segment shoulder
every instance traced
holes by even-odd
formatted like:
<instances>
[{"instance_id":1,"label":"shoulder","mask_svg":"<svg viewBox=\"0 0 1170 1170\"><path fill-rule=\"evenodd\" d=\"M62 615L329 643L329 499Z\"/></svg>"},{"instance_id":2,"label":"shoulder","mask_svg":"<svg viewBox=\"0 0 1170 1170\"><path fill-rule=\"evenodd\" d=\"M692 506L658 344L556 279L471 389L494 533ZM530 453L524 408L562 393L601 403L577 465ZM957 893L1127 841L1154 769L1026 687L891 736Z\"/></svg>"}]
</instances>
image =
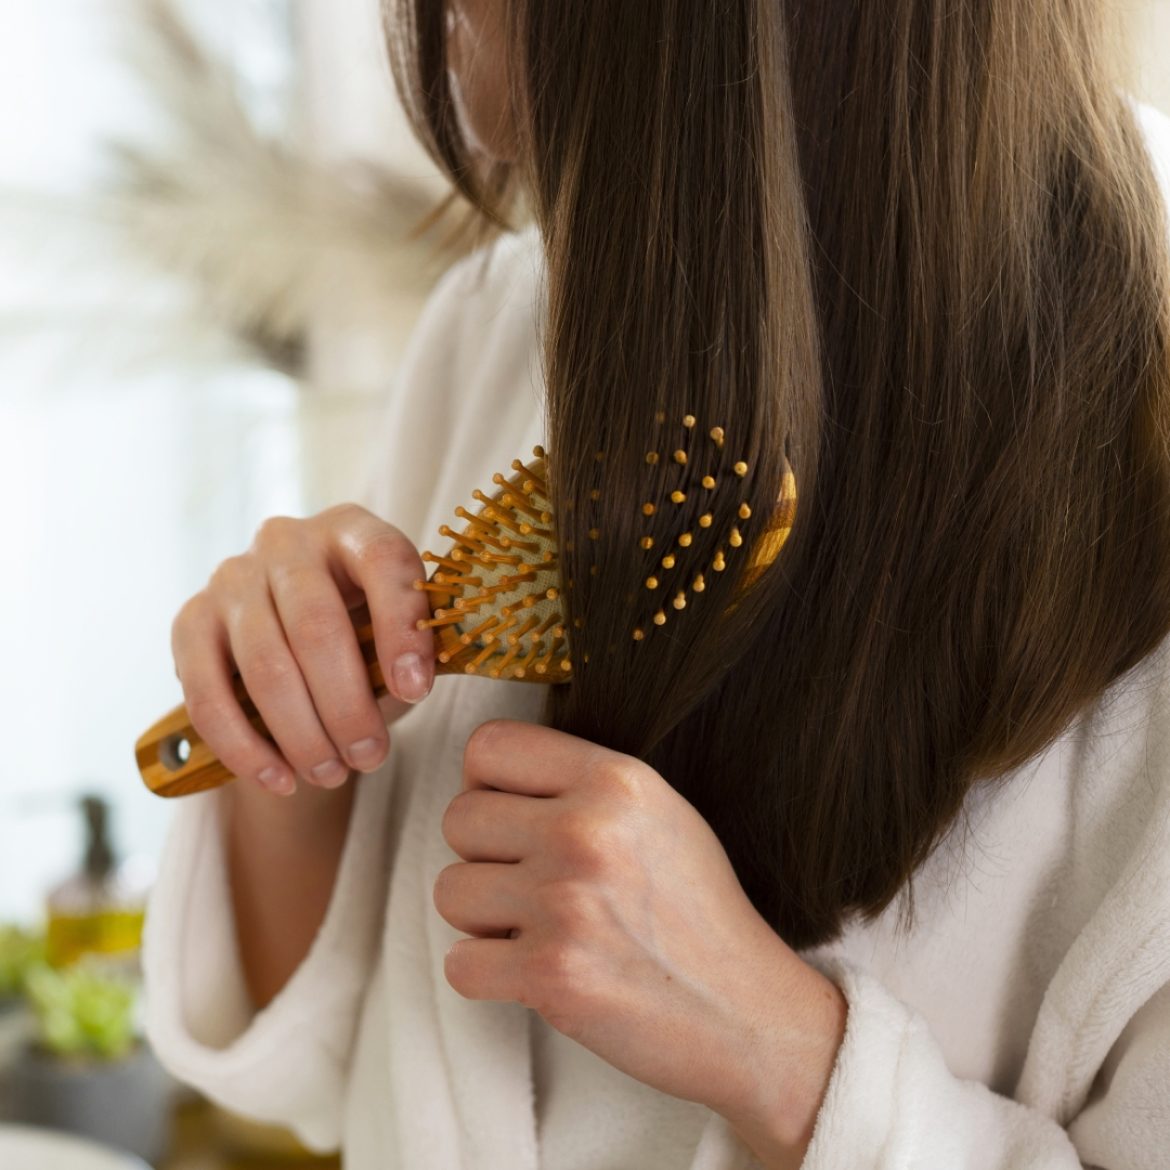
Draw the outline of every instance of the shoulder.
<instances>
[{"instance_id":1,"label":"shoulder","mask_svg":"<svg viewBox=\"0 0 1170 1170\"><path fill-rule=\"evenodd\" d=\"M463 257L453 265L444 277L467 292L483 289L507 294L531 288L543 274L544 256L541 237L536 223L532 222L517 230L502 233L489 243Z\"/></svg>"},{"instance_id":2,"label":"shoulder","mask_svg":"<svg viewBox=\"0 0 1170 1170\"><path fill-rule=\"evenodd\" d=\"M1089 725L1097 734L1139 738L1147 752L1145 762L1151 765L1164 759L1167 773L1167 787L1170 791L1170 751L1157 750L1152 760L1147 754L1170 729L1170 635L1167 635L1135 664L1112 681L1086 713ZM1169 740L1163 747L1170 748Z\"/></svg>"},{"instance_id":3,"label":"shoulder","mask_svg":"<svg viewBox=\"0 0 1170 1170\"><path fill-rule=\"evenodd\" d=\"M1166 916L1165 890L1170 889L1170 639L1169 635L1135 665L1116 679L1073 725L1065 758L1069 768L1065 815L1069 848L1084 868L1079 888L1083 895L1093 888L1105 907L1120 899L1128 905L1130 927L1142 913L1158 917ZM1170 919L1163 924L1170 932Z\"/></svg>"},{"instance_id":4,"label":"shoulder","mask_svg":"<svg viewBox=\"0 0 1170 1170\"><path fill-rule=\"evenodd\" d=\"M433 287L415 325L401 362L399 380L407 386L425 386L427 401L418 407L445 406L452 409L469 395L483 395L529 366L537 353L539 324L543 306L544 253L539 232L534 224L517 232L507 233L460 258L447 269Z\"/></svg>"},{"instance_id":5,"label":"shoulder","mask_svg":"<svg viewBox=\"0 0 1170 1170\"><path fill-rule=\"evenodd\" d=\"M461 501L481 480L448 482L444 477L452 465L465 466L468 474L481 475L480 463L493 450L488 438L504 440L539 417L544 398L538 327L543 315L544 254L540 234L534 226L500 236L456 261L437 281L416 321L370 441L361 499L374 513L391 518L417 545L432 528L426 513L437 497Z\"/></svg>"},{"instance_id":6,"label":"shoulder","mask_svg":"<svg viewBox=\"0 0 1170 1170\"><path fill-rule=\"evenodd\" d=\"M1081 748L1082 762L1089 765L1083 778L1085 795L1106 795L1105 779L1112 780L1118 786L1113 796L1124 792L1135 802L1132 831L1137 835L1170 829L1170 635L1166 636L1140 660L1116 678L1073 724L1072 737ZM1110 802L1113 812L1120 811L1118 803ZM1160 816L1152 816L1156 807L1161 809Z\"/></svg>"},{"instance_id":7,"label":"shoulder","mask_svg":"<svg viewBox=\"0 0 1170 1170\"><path fill-rule=\"evenodd\" d=\"M518 231L502 234L488 244L460 258L438 280L428 299L424 316L449 324L456 321L463 327L488 332L504 327L514 319L533 321L541 300L544 271L544 257L542 241L536 225L532 224Z\"/></svg>"}]
</instances>

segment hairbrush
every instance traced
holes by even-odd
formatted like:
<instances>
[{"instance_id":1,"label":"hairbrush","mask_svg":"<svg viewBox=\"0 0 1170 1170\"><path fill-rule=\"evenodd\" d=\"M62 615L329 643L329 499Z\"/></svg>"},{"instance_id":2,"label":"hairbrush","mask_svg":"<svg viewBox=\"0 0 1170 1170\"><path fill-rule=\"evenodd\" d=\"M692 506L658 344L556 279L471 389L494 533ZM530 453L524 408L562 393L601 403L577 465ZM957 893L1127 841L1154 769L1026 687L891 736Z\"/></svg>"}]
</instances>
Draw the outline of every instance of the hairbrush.
<instances>
[{"instance_id":1,"label":"hairbrush","mask_svg":"<svg viewBox=\"0 0 1170 1170\"><path fill-rule=\"evenodd\" d=\"M531 462L512 461L510 474L494 474L495 492L473 491L478 510L455 507L461 530L441 525L438 533L451 541L445 556L423 550L422 560L435 566L427 579L414 581L414 587L427 593L431 618L418 620L418 628L433 628L435 640L435 675L461 673L557 685L571 682L572 668L561 590L574 582L561 580L556 528L546 478L547 452L536 445ZM136 744L136 760L145 785L158 796L181 796L217 787L235 779L196 732L182 703L145 731ZM642 586L653 599L649 619L634 621L630 636L639 642L668 620L669 611L684 609L688 592L701 595L705 588L704 572L725 572L728 557L746 541L735 523L707 565L687 564L694 533L683 528L658 550L651 534L640 536L640 547L653 556ZM795 479L790 467L786 467L776 509L767 527L751 547L736 594L742 595L778 553L792 527L796 503ZM652 483L639 507L643 518L686 501L688 490L708 495L719 489L719 477L736 484L747 474L747 463L739 459L719 473L692 474L669 492ZM349 611L376 698L389 693L375 650L372 619L366 603ZM651 472L673 464L681 470L702 455L677 447L671 452L647 451L645 461ZM236 671L232 679L233 692L250 724L267 739L273 740ZM706 433L715 453L723 452L724 428L715 426ZM710 527L713 514L703 509L695 521L700 528ZM751 518L750 507L743 501L736 514L740 523ZM697 421L688 413L681 424L692 433ZM589 539L599 539L598 529L590 528Z\"/></svg>"}]
</instances>

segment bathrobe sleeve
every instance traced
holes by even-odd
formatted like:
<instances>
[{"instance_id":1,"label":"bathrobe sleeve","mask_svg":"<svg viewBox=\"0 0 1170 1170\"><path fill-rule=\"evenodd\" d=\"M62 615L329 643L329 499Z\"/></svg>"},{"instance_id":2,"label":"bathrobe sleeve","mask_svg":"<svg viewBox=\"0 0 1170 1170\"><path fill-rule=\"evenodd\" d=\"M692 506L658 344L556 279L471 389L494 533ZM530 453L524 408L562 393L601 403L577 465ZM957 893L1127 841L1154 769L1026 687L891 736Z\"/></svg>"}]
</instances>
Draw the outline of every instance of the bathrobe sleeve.
<instances>
[{"instance_id":1,"label":"bathrobe sleeve","mask_svg":"<svg viewBox=\"0 0 1170 1170\"><path fill-rule=\"evenodd\" d=\"M878 979L846 959L822 958L814 964L840 986L849 1006L844 1038L801 1170L901 1170L912 1165L953 1170L1079 1170L1082 1166L1110 1170L1153 1170L1164 1165L1170 1145L1170 988L1165 988L1134 1015L1101 1068L1088 1101L1066 1127L1040 1111L994 1091L982 1083L953 1076L923 1017L894 996Z\"/></svg>"},{"instance_id":2,"label":"bathrobe sleeve","mask_svg":"<svg viewBox=\"0 0 1170 1170\"><path fill-rule=\"evenodd\" d=\"M328 910L310 950L276 997L263 1010L255 1011L245 985L238 949L220 823L222 789L185 798L171 824L159 872L148 907L143 947L146 1033L161 1062L170 1072L231 1112L291 1129L308 1147L321 1151L339 1147L346 1072L364 991L375 960L386 886L383 828L390 785L385 774L392 757L376 772L358 778L351 822Z\"/></svg>"},{"instance_id":3,"label":"bathrobe sleeve","mask_svg":"<svg viewBox=\"0 0 1170 1170\"><path fill-rule=\"evenodd\" d=\"M378 771L358 777L355 804L331 899L314 943L284 988L259 1012L250 1003L239 956L221 831L222 789L178 800L149 903L143 946L146 1032L160 1060L171 1073L232 1112L292 1130L307 1147L321 1151L339 1148L349 1063L365 993L375 965L385 909L389 861L385 848L395 754L393 734L389 756ZM466 305L480 257L459 260L438 282L419 317L368 449L359 457L358 502L399 527L417 544L461 383L457 355L478 339L464 334Z\"/></svg>"},{"instance_id":4,"label":"bathrobe sleeve","mask_svg":"<svg viewBox=\"0 0 1170 1170\"><path fill-rule=\"evenodd\" d=\"M1084 1164L1108 1170L1127 1170L1165 1165L1170 1158L1170 984L1164 985L1130 1020L1100 1070L1087 1103L1067 1128Z\"/></svg>"}]
</instances>

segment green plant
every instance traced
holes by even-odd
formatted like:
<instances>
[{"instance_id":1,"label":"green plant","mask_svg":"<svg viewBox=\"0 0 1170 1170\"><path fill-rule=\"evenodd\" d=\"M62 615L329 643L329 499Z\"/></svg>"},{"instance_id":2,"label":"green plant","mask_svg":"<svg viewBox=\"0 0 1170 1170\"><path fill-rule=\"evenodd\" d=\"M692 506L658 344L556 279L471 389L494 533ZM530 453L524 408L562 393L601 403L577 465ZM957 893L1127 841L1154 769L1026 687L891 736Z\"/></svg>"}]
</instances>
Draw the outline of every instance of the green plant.
<instances>
[{"instance_id":1,"label":"green plant","mask_svg":"<svg viewBox=\"0 0 1170 1170\"><path fill-rule=\"evenodd\" d=\"M13 925L0 925L0 998L18 995L24 991L26 974L33 965L45 961L45 941L42 934L28 931Z\"/></svg>"},{"instance_id":2,"label":"green plant","mask_svg":"<svg viewBox=\"0 0 1170 1170\"><path fill-rule=\"evenodd\" d=\"M25 990L37 1020L37 1038L44 1048L60 1056L95 1056L102 1059L114 1060L126 1054L134 1046L137 988L129 979L83 963L59 970L38 962L26 973Z\"/></svg>"}]
</instances>

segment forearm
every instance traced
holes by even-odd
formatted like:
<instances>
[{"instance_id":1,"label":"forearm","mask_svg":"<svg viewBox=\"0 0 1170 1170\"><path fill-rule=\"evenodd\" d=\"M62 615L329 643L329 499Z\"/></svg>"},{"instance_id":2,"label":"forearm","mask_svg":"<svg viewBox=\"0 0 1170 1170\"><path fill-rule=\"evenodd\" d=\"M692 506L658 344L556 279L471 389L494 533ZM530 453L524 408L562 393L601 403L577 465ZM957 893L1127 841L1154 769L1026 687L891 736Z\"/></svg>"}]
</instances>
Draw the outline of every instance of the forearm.
<instances>
[{"instance_id":1,"label":"forearm","mask_svg":"<svg viewBox=\"0 0 1170 1170\"><path fill-rule=\"evenodd\" d=\"M301 780L293 797L277 797L242 779L225 789L223 832L237 939L244 978L254 1005L261 1009L275 997L305 957L326 914L348 831L355 790L354 778L339 788L328 791Z\"/></svg>"}]
</instances>

